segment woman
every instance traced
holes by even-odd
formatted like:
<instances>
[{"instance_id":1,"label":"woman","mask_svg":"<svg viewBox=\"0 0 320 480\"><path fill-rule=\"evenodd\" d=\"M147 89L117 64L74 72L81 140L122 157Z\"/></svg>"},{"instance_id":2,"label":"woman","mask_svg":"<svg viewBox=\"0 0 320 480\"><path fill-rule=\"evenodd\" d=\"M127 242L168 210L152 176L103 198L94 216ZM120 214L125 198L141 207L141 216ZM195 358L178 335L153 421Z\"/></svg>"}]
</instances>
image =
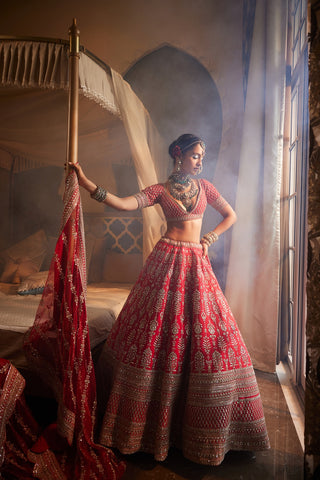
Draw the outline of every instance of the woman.
<instances>
[{"instance_id":1,"label":"woman","mask_svg":"<svg viewBox=\"0 0 320 480\"><path fill-rule=\"evenodd\" d=\"M102 444L117 448L125 454L141 451L151 453L160 461L166 458L170 446L177 446L188 459L202 464L219 465L228 450L259 450L270 448L260 396L250 358L227 302L217 282L207 255L208 249L236 220L235 212L208 180L190 178L201 172L205 146L200 137L185 133L170 145L169 152L174 161L174 169L166 183L151 186L132 196L120 198L105 191L87 178L78 164L74 166L80 183L95 199L119 210L134 210L160 203L167 221L167 231L151 253L112 330L106 344L108 365L112 372L110 390L99 439ZM202 219L207 203L221 213L223 219L215 228L200 239Z\"/></svg>"}]
</instances>

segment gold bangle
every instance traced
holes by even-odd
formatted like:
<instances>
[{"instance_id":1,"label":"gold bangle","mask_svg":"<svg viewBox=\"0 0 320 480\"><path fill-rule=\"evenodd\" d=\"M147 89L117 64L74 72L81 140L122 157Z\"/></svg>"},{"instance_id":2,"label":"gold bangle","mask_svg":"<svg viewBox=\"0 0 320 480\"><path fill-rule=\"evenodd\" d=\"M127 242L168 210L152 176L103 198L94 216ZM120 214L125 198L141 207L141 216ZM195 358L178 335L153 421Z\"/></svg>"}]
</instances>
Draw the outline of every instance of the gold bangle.
<instances>
[{"instance_id":1,"label":"gold bangle","mask_svg":"<svg viewBox=\"0 0 320 480\"><path fill-rule=\"evenodd\" d=\"M201 241L205 243L209 246L216 242L218 240L219 236L213 231L211 231L204 235Z\"/></svg>"},{"instance_id":2,"label":"gold bangle","mask_svg":"<svg viewBox=\"0 0 320 480\"><path fill-rule=\"evenodd\" d=\"M93 193L89 195L92 197L90 198L92 198L99 202L103 202L106 199L107 195L107 191L102 187L98 186L97 187Z\"/></svg>"}]
</instances>

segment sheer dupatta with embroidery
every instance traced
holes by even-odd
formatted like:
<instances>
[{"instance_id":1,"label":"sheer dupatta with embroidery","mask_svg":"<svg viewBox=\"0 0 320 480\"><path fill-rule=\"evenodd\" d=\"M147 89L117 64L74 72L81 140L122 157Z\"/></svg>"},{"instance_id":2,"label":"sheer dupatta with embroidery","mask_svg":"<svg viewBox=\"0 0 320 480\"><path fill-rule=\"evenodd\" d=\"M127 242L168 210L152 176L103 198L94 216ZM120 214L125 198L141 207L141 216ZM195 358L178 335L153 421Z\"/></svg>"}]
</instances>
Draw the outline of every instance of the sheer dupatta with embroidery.
<instances>
[{"instance_id":1,"label":"sheer dupatta with embroidery","mask_svg":"<svg viewBox=\"0 0 320 480\"><path fill-rule=\"evenodd\" d=\"M96 391L95 378L89 340L86 309L86 274L84 232L79 187L76 175L73 171L67 176L64 198L64 207L61 230L56 246L47 281L38 309L33 327L27 333L24 346L28 359L39 374L53 390L58 403L57 424L49 429L50 435L45 434L40 438L30 454L30 458L34 461L38 478L49 479L75 478L85 480L90 478L98 480L102 478L115 479L120 478L124 470L124 464L118 461L112 451L94 443L94 430L96 403Z\"/></svg>"}]
</instances>

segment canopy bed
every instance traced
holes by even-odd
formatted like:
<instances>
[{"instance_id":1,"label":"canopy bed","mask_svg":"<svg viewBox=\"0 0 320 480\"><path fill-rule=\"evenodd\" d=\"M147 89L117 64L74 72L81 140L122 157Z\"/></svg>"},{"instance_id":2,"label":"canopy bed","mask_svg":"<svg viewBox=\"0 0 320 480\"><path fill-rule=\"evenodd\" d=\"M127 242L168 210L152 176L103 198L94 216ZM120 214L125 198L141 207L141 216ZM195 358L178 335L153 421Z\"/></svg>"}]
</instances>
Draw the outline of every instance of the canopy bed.
<instances>
[{"instance_id":1,"label":"canopy bed","mask_svg":"<svg viewBox=\"0 0 320 480\"><path fill-rule=\"evenodd\" d=\"M75 155L95 178L103 178L114 193L132 193L165 175L166 166L163 160L161 141L144 107L126 82L115 72L83 47L79 48L78 76L74 82L73 94L69 98L69 42L55 39L0 38L0 164L3 186L2 193L3 215L1 263L1 312L0 324L1 334L0 355L13 360L18 353L7 339L20 336L31 324L39 298L44 281L56 239L52 227L44 228L36 222L32 211L24 210L23 203L33 196L37 216L40 203L46 202L45 224L58 221L54 216L60 207L58 194L54 199L45 198L46 191L51 192L47 177L40 172L51 172L50 167L60 168L62 177L66 154ZM91 333L102 328L98 313L102 303L94 306L94 291L100 297L101 288L111 288L104 298L111 301L110 317L106 322L108 326L122 304L141 266L143 256L148 254L159 235L163 221L160 211L142 213L150 216L143 219L138 214L127 216L97 208L85 197L83 203L85 222L87 254L89 324L92 320ZM28 182L33 175L40 180L36 192L28 190ZM125 176L126 170L130 173L131 192L123 190L129 181ZM68 103L73 103L68 125ZM56 199L58 204L50 214L51 205ZM16 366L21 368L24 364L21 357ZM68 137L68 129L74 129L73 134ZM21 204L16 198L21 194ZM23 219L20 215L19 209L23 210ZM14 310L14 298L18 309ZM98 343L94 337L93 346ZM30 214L30 222L25 220ZM42 274L33 275L40 270ZM95 316L99 326L94 323Z\"/></svg>"},{"instance_id":2,"label":"canopy bed","mask_svg":"<svg viewBox=\"0 0 320 480\"><path fill-rule=\"evenodd\" d=\"M75 21L70 29L70 43L62 40L40 39L0 38L0 162L2 190L2 203L6 207L1 235L0 320L0 355L21 371L27 380L29 390L39 395L39 378L34 382L29 359L38 375L52 379L52 389L59 403L57 423L59 434L65 437L72 451L72 473L59 466L59 460L53 455L48 459L51 446L41 449L41 455L31 455L41 478L68 478L68 474L86 478L98 478L102 471L114 479L122 469L112 457L93 442L95 382L91 366L126 298L143 260L159 237L165 224L160 209L145 209L141 218L138 214L126 216L103 209L87 198L83 197L83 210L75 173L67 170L62 219L59 235L51 229L57 209L49 210L59 197L51 185L50 179L56 182L57 190L64 173L63 164L81 162L92 177L105 180L109 189L118 194L129 194L164 177L167 169L161 140L143 105L120 75L79 45L79 33ZM48 476L48 462L59 475Z\"/></svg>"}]
</instances>

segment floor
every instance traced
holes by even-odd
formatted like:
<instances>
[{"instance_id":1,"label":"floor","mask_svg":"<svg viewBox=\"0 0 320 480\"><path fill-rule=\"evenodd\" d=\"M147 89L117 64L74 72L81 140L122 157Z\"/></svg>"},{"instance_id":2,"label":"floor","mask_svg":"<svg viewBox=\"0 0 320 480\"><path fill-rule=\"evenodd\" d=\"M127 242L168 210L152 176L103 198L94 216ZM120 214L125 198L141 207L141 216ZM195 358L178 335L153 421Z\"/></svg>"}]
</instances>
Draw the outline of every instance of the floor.
<instances>
[{"instance_id":1,"label":"floor","mask_svg":"<svg viewBox=\"0 0 320 480\"><path fill-rule=\"evenodd\" d=\"M154 461L152 456L145 454L136 454L123 457L127 463L127 470L121 480L218 480L222 479L233 480L303 480L303 464L304 460L302 447L303 439L303 417L303 413L290 401L289 382L285 380L285 374L284 370L273 375L256 371L257 380L260 389L271 446L270 450L255 453L255 458L252 458L252 454L232 452L227 455L223 463L218 467L201 466L185 459L178 450L171 451L169 457L162 463ZM31 405L39 423L53 421L56 415L56 406L54 400L51 409L47 407L44 412L39 406L43 403L43 399L38 403L33 400ZM52 419L48 418L48 413L52 409ZM297 427L300 421L300 428Z\"/></svg>"},{"instance_id":2,"label":"floor","mask_svg":"<svg viewBox=\"0 0 320 480\"><path fill-rule=\"evenodd\" d=\"M233 452L227 455L223 463L218 467L208 467L195 464L183 458L179 451L172 451L166 461L161 463L154 461L151 456L142 454L126 456L127 470L121 480L218 480L222 479L235 480L298 480L303 479L303 452L300 440L289 410L277 375L256 372L261 395L263 402L265 415L271 446L270 450L256 453L253 459L251 454Z\"/></svg>"}]
</instances>

